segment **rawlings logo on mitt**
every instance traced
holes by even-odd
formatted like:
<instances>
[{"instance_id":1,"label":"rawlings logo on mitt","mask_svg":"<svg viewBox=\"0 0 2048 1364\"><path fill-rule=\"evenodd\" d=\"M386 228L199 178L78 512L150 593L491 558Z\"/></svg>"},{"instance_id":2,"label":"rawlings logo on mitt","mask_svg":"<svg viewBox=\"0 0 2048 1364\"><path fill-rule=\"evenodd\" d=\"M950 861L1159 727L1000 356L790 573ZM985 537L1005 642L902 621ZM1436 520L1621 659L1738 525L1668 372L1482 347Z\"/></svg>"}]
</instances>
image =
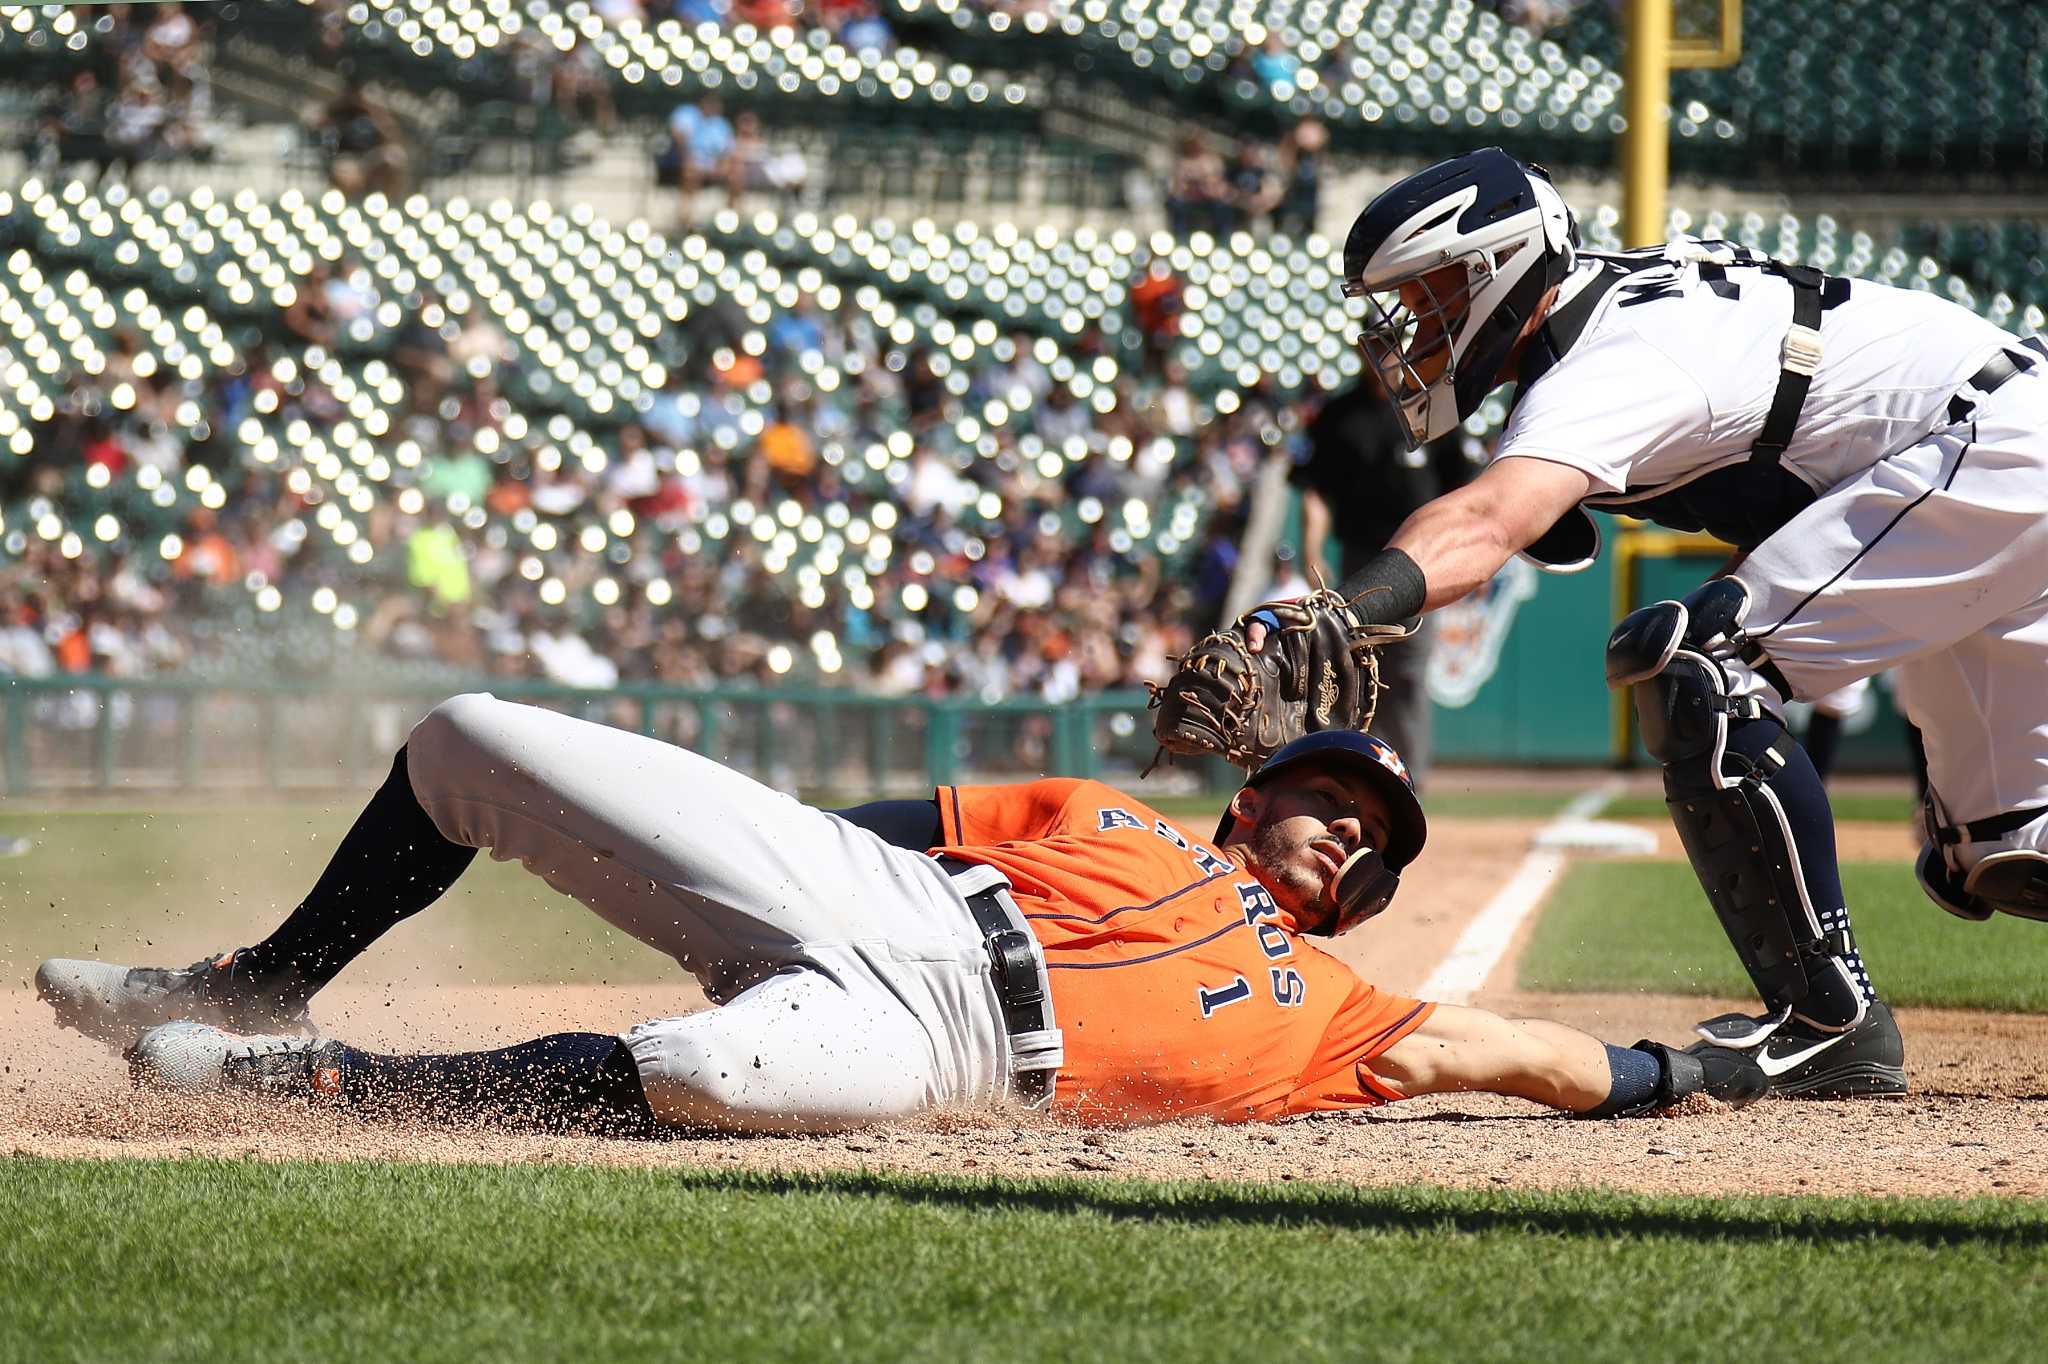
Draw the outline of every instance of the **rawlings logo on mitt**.
<instances>
[{"instance_id":1,"label":"rawlings logo on mitt","mask_svg":"<svg viewBox=\"0 0 2048 1364\"><path fill-rule=\"evenodd\" d=\"M1151 688L1155 736L1163 751L1178 754L1215 754L1252 772L1281 746L1306 733L1335 728L1366 730L1372 721L1379 690L1377 648L1413 634L1413 625L1364 625L1341 596L1325 589L1297 599L1263 604L1189 648L1166 685ZM1260 650L1254 654L1247 642L1247 626L1256 618L1268 627Z\"/></svg>"}]
</instances>

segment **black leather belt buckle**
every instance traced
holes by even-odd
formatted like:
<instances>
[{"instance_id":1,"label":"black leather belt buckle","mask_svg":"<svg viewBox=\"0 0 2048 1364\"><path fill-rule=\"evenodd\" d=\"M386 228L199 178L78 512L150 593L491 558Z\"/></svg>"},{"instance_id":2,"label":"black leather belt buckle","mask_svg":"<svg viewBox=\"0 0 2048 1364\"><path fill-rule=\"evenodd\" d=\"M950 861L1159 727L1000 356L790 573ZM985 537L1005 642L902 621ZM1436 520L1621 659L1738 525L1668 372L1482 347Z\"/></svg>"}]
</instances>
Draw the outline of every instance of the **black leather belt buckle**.
<instances>
[{"instance_id":1,"label":"black leather belt buckle","mask_svg":"<svg viewBox=\"0 0 2048 1364\"><path fill-rule=\"evenodd\" d=\"M989 934L986 941L1005 1004L1011 1008L1041 1003L1043 996L1039 986L1034 941L1029 934L1012 927Z\"/></svg>"}]
</instances>

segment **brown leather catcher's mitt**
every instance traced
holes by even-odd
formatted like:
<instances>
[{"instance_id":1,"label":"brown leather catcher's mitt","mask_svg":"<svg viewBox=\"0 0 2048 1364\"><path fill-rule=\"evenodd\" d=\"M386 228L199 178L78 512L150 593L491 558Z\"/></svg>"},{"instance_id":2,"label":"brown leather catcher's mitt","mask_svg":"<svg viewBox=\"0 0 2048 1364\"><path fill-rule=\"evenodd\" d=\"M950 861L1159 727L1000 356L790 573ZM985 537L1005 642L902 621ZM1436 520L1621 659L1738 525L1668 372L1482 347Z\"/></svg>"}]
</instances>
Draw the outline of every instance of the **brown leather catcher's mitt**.
<instances>
[{"instance_id":1,"label":"brown leather catcher's mitt","mask_svg":"<svg viewBox=\"0 0 2048 1364\"><path fill-rule=\"evenodd\" d=\"M1298 599L1265 603L1189 648L1165 686L1152 688L1155 737L1163 750L1175 754L1218 755L1252 772L1282 745L1306 733L1335 728L1366 730L1373 716L1379 690L1377 648L1413 634L1413 625L1364 625L1338 593L1320 589ZM1247 644L1247 625L1257 617L1268 627L1260 652L1252 653Z\"/></svg>"}]
</instances>

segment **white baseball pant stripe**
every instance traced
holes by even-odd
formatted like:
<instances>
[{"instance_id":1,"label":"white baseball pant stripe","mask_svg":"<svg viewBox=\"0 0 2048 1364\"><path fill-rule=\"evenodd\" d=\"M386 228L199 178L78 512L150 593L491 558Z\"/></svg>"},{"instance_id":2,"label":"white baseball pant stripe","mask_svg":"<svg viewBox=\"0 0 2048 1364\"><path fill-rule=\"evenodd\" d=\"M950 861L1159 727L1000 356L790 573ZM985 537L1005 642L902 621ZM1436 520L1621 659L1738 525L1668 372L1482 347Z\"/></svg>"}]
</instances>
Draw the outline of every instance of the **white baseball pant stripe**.
<instances>
[{"instance_id":1,"label":"white baseball pant stripe","mask_svg":"<svg viewBox=\"0 0 2048 1364\"><path fill-rule=\"evenodd\" d=\"M1801 696L1818 696L1896 666L1898 700L1925 737L1930 781L1950 822L1965 822L2048 802L2048 363L1979 398L1971 419L1943 428L1826 493L1757 548L1736 572L1753 599L1744 625ZM1999 848L2048 846L2048 820L2000 840L1954 849L1951 863L1959 871ZM1764 679L1736 664L1736 692L1782 701Z\"/></svg>"},{"instance_id":2,"label":"white baseball pant stripe","mask_svg":"<svg viewBox=\"0 0 2048 1364\"><path fill-rule=\"evenodd\" d=\"M746 1131L818 1130L898 1117L935 1105L987 1103L1008 1093L1010 1049L984 939L954 882L930 857L904 850L700 756L654 739L474 693L437 706L410 734L408 764L414 792L445 838L521 864L625 933L673 957L696 976L718 1008L637 1025L626 1034L651 1108L668 1121Z\"/></svg>"}]
</instances>

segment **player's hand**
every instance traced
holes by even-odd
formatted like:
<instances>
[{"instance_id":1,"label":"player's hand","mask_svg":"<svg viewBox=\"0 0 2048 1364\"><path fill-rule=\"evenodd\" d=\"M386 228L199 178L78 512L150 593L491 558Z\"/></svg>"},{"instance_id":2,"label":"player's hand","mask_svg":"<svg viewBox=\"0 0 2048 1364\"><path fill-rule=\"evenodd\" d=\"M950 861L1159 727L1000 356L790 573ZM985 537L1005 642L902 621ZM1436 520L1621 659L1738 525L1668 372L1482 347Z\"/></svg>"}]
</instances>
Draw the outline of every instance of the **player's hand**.
<instances>
[{"instance_id":1,"label":"player's hand","mask_svg":"<svg viewBox=\"0 0 2048 1364\"><path fill-rule=\"evenodd\" d=\"M1300 598L1265 603L1196 643L1183 656L1172 678L1154 690L1154 732L1163 750L1174 754L1217 754L1251 772L1287 741L1311 731L1335 728L1363 730L1369 725L1378 690L1376 650L1381 643L1406 635L1404 627L1363 626L1342 599L1324 590Z\"/></svg>"},{"instance_id":2,"label":"player's hand","mask_svg":"<svg viewBox=\"0 0 2048 1364\"><path fill-rule=\"evenodd\" d=\"M1272 611L1260 607L1245 618L1245 640L1248 651L1255 654L1260 652L1269 630L1278 628L1278 618Z\"/></svg>"}]
</instances>

